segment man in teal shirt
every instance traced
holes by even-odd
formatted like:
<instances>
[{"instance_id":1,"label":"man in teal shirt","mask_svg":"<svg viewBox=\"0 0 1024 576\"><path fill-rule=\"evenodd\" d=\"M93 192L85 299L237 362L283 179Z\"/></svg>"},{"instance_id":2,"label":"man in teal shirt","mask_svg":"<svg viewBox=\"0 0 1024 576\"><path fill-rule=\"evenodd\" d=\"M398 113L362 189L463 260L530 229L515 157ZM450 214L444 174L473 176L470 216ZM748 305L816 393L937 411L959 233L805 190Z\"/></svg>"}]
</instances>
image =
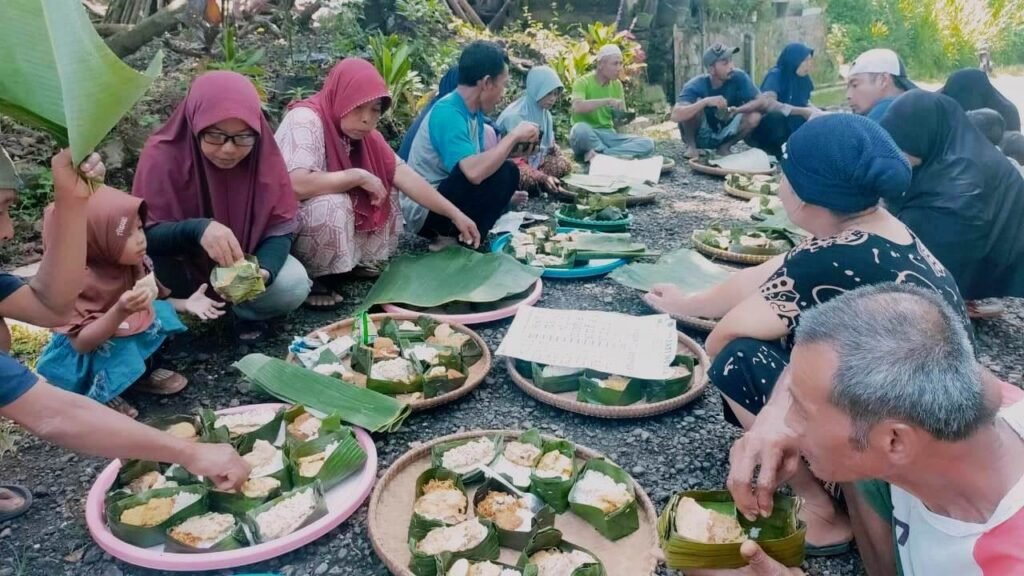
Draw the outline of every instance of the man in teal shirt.
<instances>
[{"instance_id":1,"label":"man in teal shirt","mask_svg":"<svg viewBox=\"0 0 1024 576\"><path fill-rule=\"evenodd\" d=\"M572 97L573 126L569 137L570 145L577 158L588 162L598 153L627 158L640 158L650 156L654 151L654 142L650 138L617 133L614 128L615 111L621 112L625 110L625 97L623 85L619 78L622 69L623 59L621 51L616 45L606 45L597 53L596 70L580 78L573 84Z\"/></svg>"}]
</instances>

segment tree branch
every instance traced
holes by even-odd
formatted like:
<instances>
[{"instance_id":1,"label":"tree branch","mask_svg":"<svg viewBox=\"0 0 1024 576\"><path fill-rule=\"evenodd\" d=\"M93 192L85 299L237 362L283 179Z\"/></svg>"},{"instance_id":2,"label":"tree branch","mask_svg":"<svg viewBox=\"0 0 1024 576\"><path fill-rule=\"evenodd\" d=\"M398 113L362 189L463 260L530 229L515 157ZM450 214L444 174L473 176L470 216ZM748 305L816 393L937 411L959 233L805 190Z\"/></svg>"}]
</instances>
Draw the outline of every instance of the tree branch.
<instances>
[{"instance_id":1,"label":"tree branch","mask_svg":"<svg viewBox=\"0 0 1024 576\"><path fill-rule=\"evenodd\" d=\"M187 0L173 0L166 8L142 20L132 29L114 35L106 40L107 45L118 57L123 58L135 52L152 40L173 29L180 24L179 15L186 8Z\"/></svg>"}]
</instances>

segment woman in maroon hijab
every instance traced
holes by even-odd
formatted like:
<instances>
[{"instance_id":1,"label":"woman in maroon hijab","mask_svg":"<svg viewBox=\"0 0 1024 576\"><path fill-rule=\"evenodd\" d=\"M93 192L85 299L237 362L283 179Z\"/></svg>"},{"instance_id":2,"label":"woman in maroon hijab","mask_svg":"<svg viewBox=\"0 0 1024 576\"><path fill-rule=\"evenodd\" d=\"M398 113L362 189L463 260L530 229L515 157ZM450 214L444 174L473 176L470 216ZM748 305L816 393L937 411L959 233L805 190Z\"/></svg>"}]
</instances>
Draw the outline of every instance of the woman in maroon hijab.
<instances>
[{"instance_id":1,"label":"woman in maroon hijab","mask_svg":"<svg viewBox=\"0 0 1024 576\"><path fill-rule=\"evenodd\" d=\"M242 339L259 338L263 321L296 310L309 294L310 282L303 266L290 254L298 207L283 160L261 108L259 96L249 80L236 72L216 71L195 78L188 95L165 124L149 138L142 152L133 186L133 194L144 199L148 206L147 242L158 278L177 297L186 297L207 281L213 266L230 266L248 254L256 255L268 290L256 299L232 307Z\"/></svg>"},{"instance_id":2,"label":"woman in maroon hijab","mask_svg":"<svg viewBox=\"0 0 1024 576\"><path fill-rule=\"evenodd\" d=\"M449 218L458 230L462 241L476 248L480 239L476 224L399 159L376 128L377 122L390 105L392 97L383 78L369 62L354 57L340 61L331 71L322 90L311 98L292 104L276 135L300 204L294 251L314 279L313 293L306 304L313 309L332 309L338 307L342 298L330 288L338 275L352 272L362 277L378 275L381 264L396 250L403 224L397 191L401 191L433 212Z\"/></svg>"}]
</instances>

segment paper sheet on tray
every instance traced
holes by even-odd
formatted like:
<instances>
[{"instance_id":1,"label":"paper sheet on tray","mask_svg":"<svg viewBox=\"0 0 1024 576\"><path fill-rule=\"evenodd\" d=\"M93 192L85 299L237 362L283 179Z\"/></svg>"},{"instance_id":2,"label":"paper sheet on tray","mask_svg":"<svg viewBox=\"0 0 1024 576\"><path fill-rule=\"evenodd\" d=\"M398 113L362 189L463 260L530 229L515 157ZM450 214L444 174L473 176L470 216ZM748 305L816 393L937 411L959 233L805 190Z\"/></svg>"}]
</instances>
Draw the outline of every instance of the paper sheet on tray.
<instances>
[{"instance_id":1,"label":"paper sheet on tray","mask_svg":"<svg viewBox=\"0 0 1024 576\"><path fill-rule=\"evenodd\" d=\"M716 166L720 168L728 170L749 171L766 171L772 169L772 160L770 156L760 149L752 148L742 152L707 161L709 165Z\"/></svg>"},{"instance_id":2,"label":"paper sheet on tray","mask_svg":"<svg viewBox=\"0 0 1024 576\"><path fill-rule=\"evenodd\" d=\"M527 215L525 212L511 211L502 215L495 223L490 232L494 235L517 232L524 223Z\"/></svg>"},{"instance_id":3,"label":"paper sheet on tray","mask_svg":"<svg viewBox=\"0 0 1024 576\"><path fill-rule=\"evenodd\" d=\"M601 154L597 154L590 160L589 175L620 177L647 182L659 183L663 161L663 156L655 156L644 159L623 159Z\"/></svg>"},{"instance_id":4,"label":"paper sheet on tray","mask_svg":"<svg viewBox=\"0 0 1024 576\"><path fill-rule=\"evenodd\" d=\"M661 379L677 353L677 334L674 321L667 315L632 316L608 312L548 309L522 306L507 333L496 354L547 365L577 368L586 368L634 378Z\"/></svg>"}]
</instances>

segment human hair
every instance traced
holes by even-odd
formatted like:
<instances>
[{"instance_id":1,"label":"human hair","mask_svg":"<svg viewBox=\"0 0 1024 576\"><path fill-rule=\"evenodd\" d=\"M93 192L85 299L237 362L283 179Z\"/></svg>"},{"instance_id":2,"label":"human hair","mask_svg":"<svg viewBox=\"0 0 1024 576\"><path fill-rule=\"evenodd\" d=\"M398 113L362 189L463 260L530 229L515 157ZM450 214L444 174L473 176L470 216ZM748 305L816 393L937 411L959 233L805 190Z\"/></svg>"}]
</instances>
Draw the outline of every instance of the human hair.
<instances>
[{"instance_id":1,"label":"human hair","mask_svg":"<svg viewBox=\"0 0 1024 576\"><path fill-rule=\"evenodd\" d=\"M1005 120L997 111L987 108L979 109L968 111L967 115L972 124L995 146L1000 146L1005 130Z\"/></svg>"},{"instance_id":2,"label":"human hair","mask_svg":"<svg viewBox=\"0 0 1024 576\"><path fill-rule=\"evenodd\" d=\"M979 365L975 361L971 340L960 318L937 293L909 284L882 283L847 292L802 314L794 345L827 344L834 350L839 361L832 383L830 402L850 417L853 424L851 443L860 451L867 447L868 434L873 426L885 420L901 421L922 429L938 440L950 442L963 441L995 417L995 408L987 403Z\"/></svg>"},{"instance_id":3,"label":"human hair","mask_svg":"<svg viewBox=\"0 0 1024 576\"><path fill-rule=\"evenodd\" d=\"M1009 157L1014 159L1019 163L1024 164L1024 134L1017 132L1006 132L1001 143L1001 148L1004 154Z\"/></svg>"},{"instance_id":4,"label":"human hair","mask_svg":"<svg viewBox=\"0 0 1024 576\"><path fill-rule=\"evenodd\" d=\"M493 42L479 40L471 43L465 47L460 56L458 64L458 84L465 86L474 86L481 80L487 77L497 78L505 71L509 61L506 51L497 44Z\"/></svg>"}]
</instances>

